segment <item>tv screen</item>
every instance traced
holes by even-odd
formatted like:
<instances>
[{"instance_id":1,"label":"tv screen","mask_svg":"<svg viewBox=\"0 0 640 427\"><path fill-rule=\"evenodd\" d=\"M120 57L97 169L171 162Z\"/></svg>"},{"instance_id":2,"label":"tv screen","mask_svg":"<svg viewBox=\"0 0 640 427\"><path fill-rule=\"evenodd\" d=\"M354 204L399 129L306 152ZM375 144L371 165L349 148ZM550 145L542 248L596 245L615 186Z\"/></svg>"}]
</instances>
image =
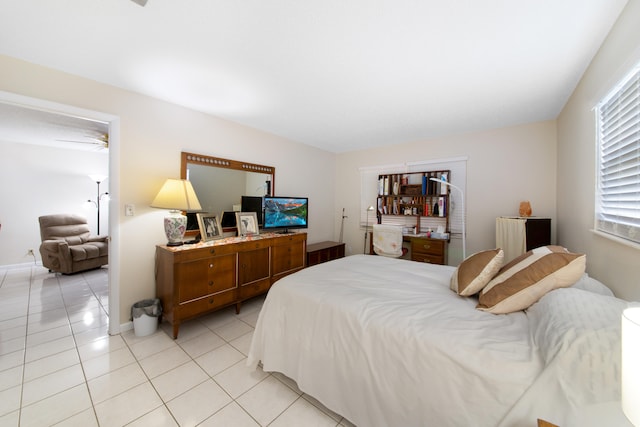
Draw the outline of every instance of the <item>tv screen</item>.
<instances>
[{"instance_id":1,"label":"tv screen","mask_svg":"<svg viewBox=\"0 0 640 427\"><path fill-rule=\"evenodd\" d=\"M279 229L286 233L288 229L299 228L308 228L308 198L300 197L287 197L265 196L264 201L264 229Z\"/></svg>"},{"instance_id":2,"label":"tv screen","mask_svg":"<svg viewBox=\"0 0 640 427\"><path fill-rule=\"evenodd\" d=\"M261 228L263 224L263 201L262 197L258 196L241 196L241 212L255 212L257 216L258 224Z\"/></svg>"}]
</instances>

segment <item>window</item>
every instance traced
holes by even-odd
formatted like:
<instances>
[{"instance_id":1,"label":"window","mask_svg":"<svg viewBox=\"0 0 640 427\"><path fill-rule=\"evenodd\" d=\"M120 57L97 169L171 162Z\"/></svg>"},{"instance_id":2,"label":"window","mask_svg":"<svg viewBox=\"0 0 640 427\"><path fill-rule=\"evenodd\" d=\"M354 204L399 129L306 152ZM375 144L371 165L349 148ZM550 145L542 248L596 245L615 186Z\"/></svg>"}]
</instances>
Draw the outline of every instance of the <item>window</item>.
<instances>
[{"instance_id":1,"label":"window","mask_svg":"<svg viewBox=\"0 0 640 427\"><path fill-rule=\"evenodd\" d=\"M597 120L598 164L597 179L595 229L635 243L640 243L640 63L632 72L599 103L596 108Z\"/></svg>"},{"instance_id":2,"label":"window","mask_svg":"<svg viewBox=\"0 0 640 427\"><path fill-rule=\"evenodd\" d=\"M458 157L456 158L436 159L391 165L360 167L361 183L360 227L370 226L377 220L376 211L368 212L367 208L371 206L376 207L376 201L378 194L378 174L408 173L433 170L451 170L451 183L459 187L465 193L467 157ZM464 213L455 207L463 205L459 191L451 191L450 230L453 238L455 234L462 235L462 222ZM386 222L398 225L415 225L415 219L399 217L391 218ZM439 222L431 224L427 218L421 222L421 228L431 227L435 229Z\"/></svg>"}]
</instances>

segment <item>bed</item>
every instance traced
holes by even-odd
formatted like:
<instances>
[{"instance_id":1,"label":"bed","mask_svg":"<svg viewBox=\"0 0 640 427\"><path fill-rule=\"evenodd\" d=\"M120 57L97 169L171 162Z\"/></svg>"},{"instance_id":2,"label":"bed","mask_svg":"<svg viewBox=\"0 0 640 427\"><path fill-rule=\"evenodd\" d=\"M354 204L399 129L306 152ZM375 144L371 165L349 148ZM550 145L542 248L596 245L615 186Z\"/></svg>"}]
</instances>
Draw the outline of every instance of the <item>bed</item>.
<instances>
[{"instance_id":1,"label":"bed","mask_svg":"<svg viewBox=\"0 0 640 427\"><path fill-rule=\"evenodd\" d=\"M547 292L527 309L505 314L497 314L477 309L478 296L460 296L449 287L457 268L368 255L354 255L305 269L276 282L268 293L258 319L248 358L248 365L261 366L266 372L279 372L294 380L300 389L358 426L535 426L538 417L563 426L584 425L584 414L601 405L619 406L620 313L629 304L615 297L604 285L583 273L575 284Z\"/></svg>"}]
</instances>

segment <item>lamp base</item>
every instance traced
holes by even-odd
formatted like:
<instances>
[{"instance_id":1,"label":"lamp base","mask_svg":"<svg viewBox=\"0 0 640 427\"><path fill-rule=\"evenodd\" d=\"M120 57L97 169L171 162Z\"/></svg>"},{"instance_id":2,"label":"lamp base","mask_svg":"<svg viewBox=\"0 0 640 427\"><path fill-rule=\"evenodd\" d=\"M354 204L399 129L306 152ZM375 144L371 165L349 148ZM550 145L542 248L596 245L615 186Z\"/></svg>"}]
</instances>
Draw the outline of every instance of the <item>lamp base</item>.
<instances>
[{"instance_id":1,"label":"lamp base","mask_svg":"<svg viewBox=\"0 0 640 427\"><path fill-rule=\"evenodd\" d=\"M167 246L179 246L183 244L183 240L187 224L187 217L180 212L182 211L172 210L164 219L164 227L166 236L168 240Z\"/></svg>"}]
</instances>

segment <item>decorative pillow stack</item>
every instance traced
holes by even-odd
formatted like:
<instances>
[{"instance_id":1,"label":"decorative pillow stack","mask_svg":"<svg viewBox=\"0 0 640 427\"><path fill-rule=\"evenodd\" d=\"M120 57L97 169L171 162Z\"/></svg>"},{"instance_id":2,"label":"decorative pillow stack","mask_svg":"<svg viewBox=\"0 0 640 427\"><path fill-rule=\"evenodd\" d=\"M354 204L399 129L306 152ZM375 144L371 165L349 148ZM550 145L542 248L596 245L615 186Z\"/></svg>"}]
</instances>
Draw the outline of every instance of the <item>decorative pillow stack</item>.
<instances>
[{"instance_id":1,"label":"decorative pillow stack","mask_svg":"<svg viewBox=\"0 0 640 427\"><path fill-rule=\"evenodd\" d=\"M501 249L480 252L465 259L456 270L451 280L451 289L463 296L470 296L479 292L478 309L496 314L503 314L523 310L529 307L548 292L554 289L568 287L576 283L584 275L586 264L586 255L572 253L561 247L549 245L537 248L522 255L502 266L504 256Z\"/></svg>"}]
</instances>

